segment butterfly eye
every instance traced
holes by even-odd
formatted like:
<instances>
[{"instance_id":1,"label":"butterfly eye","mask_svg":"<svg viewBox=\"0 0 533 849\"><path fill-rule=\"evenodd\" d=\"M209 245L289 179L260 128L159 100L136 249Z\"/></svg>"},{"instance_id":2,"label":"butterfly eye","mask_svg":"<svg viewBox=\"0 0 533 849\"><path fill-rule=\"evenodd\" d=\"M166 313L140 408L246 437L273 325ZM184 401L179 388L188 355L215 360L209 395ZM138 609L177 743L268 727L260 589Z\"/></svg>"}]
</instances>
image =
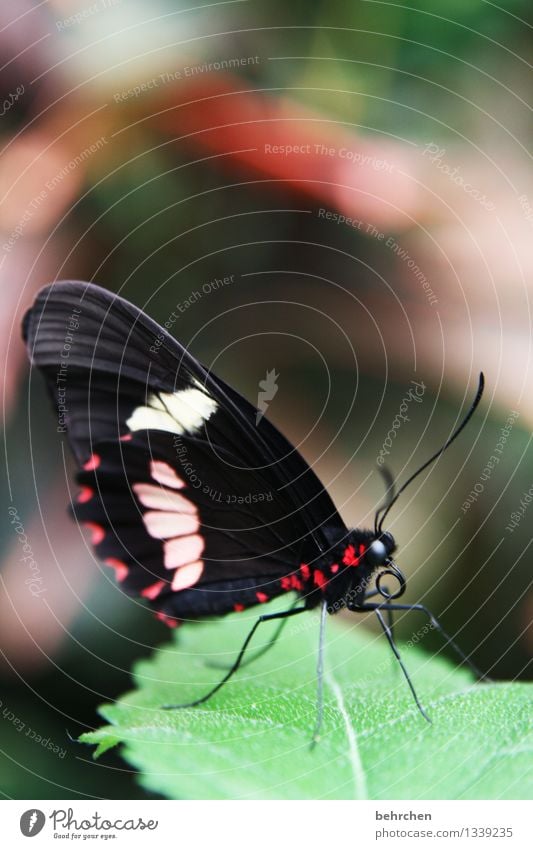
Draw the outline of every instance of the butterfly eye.
<instances>
[{"instance_id":1,"label":"butterfly eye","mask_svg":"<svg viewBox=\"0 0 533 849\"><path fill-rule=\"evenodd\" d=\"M381 540L374 540L367 549L366 554L367 562L372 566L377 566L383 563L388 553L386 546Z\"/></svg>"},{"instance_id":2,"label":"butterfly eye","mask_svg":"<svg viewBox=\"0 0 533 849\"><path fill-rule=\"evenodd\" d=\"M386 547L389 553L395 549L396 545L393 536L388 532L383 532L380 537L380 539Z\"/></svg>"}]
</instances>

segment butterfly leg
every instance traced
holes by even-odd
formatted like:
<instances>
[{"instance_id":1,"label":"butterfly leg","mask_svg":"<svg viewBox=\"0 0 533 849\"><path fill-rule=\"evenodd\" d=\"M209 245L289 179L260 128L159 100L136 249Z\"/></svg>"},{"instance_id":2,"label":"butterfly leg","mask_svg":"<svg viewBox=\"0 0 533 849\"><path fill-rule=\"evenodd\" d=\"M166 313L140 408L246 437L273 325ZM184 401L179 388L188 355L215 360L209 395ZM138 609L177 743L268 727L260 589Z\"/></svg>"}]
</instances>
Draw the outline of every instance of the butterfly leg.
<instances>
[{"instance_id":1,"label":"butterfly leg","mask_svg":"<svg viewBox=\"0 0 533 849\"><path fill-rule=\"evenodd\" d=\"M431 724L431 721L420 702L415 689L408 672L404 664L390 629L381 612L384 608L385 612L390 605L384 604L363 604L357 609L360 611L374 611L383 630L391 648L399 664L410 689L413 697L418 708L423 717ZM393 609L397 606L393 604Z\"/></svg>"},{"instance_id":2,"label":"butterfly leg","mask_svg":"<svg viewBox=\"0 0 533 849\"><path fill-rule=\"evenodd\" d=\"M445 641L456 653L463 663L469 667L478 679L487 681L491 680L484 674L478 668L465 654L457 644L444 629L439 621L425 605L419 604L410 604L386 603L379 606L383 610L393 610L418 611L424 613L433 626L433 628L439 632Z\"/></svg>"},{"instance_id":3,"label":"butterfly leg","mask_svg":"<svg viewBox=\"0 0 533 849\"><path fill-rule=\"evenodd\" d=\"M249 645L256 631L261 623L277 619L284 619L308 611L307 607L295 608L294 607L285 611L269 614L263 614L257 619L246 638L235 661L227 673L218 684L213 687L207 694L200 698L188 703L165 705L161 707L164 709L180 709L193 707L204 703L212 697L233 675L238 669Z\"/></svg>"},{"instance_id":4,"label":"butterfly leg","mask_svg":"<svg viewBox=\"0 0 533 849\"><path fill-rule=\"evenodd\" d=\"M394 627L393 610L388 607L386 608L388 625L391 634L394 640ZM364 602L366 603L368 599L382 594L379 589L374 589L368 592L367 592L364 598ZM388 593L387 587L383 587L383 592Z\"/></svg>"},{"instance_id":5,"label":"butterfly leg","mask_svg":"<svg viewBox=\"0 0 533 849\"><path fill-rule=\"evenodd\" d=\"M312 749L320 739L320 733L323 720L324 698L323 688L324 668L325 627L327 611L327 603L324 599L322 603L320 617L319 642L317 669L317 693L316 720L311 745Z\"/></svg>"},{"instance_id":6,"label":"butterfly leg","mask_svg":"<svg viewBox=\"0 0 533 849\"><path fill-rule=\"evenodd\" d=\"M269 641L261 648L240 663L240 669L254 662L266 653L273 647L281 635L287 622L287 617L281 620ZM214 661L206 661L206 666L210 668L225 669L231 669L231 664L225 664ZM299 600L298 598L291 607L291 611L295 607Z\"/></svg>"}]
</instances>

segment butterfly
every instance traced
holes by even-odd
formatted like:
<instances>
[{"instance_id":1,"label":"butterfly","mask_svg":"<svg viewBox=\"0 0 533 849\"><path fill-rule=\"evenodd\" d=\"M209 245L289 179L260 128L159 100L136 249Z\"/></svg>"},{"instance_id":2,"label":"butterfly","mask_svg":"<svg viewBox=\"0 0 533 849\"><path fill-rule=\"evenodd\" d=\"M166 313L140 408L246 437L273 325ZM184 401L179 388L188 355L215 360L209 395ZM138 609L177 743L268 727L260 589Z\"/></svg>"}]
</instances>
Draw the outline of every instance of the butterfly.
<instances>
[{"instance_id":1,"label":"butterfly","mask_svg":"<svg viewBox=\"0 0 533 849\"><path fill-rule=\"evenodd\" d=\"M43 374L58 417L58 431L65 433L78 465L79 492L71 509L76 520L90 530L95 553L112 570L125 593L144 599L160 620L172 627L187 621L258 607L259 615L238 656L221 681L203 697L185 705L169 705L165 708L188 707L205 702L236 672L260 623L280 619L278 630L265 649L277 639L287 618L320 608L319 671L322 661L326 615L344 609L355 612L374 611L424 718L429 719L418 698L394 639L392 616L396 610L417 610L425 614L464 661L470 662L423 604L401 604L396 600L406 591L406 579L394 559L396 540L383 527L384 520L404 488L451 444L476 410L484 388L483 374L469 412L445 444L396 491L390 472L385 472L388 496L371 529L348 529L326 490L306 460L266 417L264 398L258 409L194 358L175 338L138 308L117 295L90 283L64 280L43 288L23 320L23 334L31 361ZM286 611L261 612L270 599L289 595L293 600ZM317 740L322 720L323 690L321 673L318 680L317 719L313 739ZM271 380L263 394L272 396Z\"/></svg>"}]
</instances>

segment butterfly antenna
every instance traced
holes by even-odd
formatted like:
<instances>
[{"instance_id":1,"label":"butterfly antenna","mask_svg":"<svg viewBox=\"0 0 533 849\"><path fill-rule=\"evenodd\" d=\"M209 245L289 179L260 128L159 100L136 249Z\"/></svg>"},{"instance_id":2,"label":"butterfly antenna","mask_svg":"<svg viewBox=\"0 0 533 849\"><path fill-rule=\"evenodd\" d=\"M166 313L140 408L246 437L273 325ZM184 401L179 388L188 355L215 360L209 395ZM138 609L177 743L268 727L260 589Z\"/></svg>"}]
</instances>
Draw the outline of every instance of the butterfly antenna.
<instances>
[{"instance_id":1,"label":"butterfly antenna","mask_svg":"<svg viewBox=\"0 0 533 849\"><path fill-rule=\"evenodd\" d=\"M479 374L479 383L476 395L469 410L460 424L440 449L434 454L414 473L413 473L392 498L385 508L377 525L376 532L377 534L381 533L384 520L392 507L399 497L409 485L451 445L465 427L473 415L480 402L484 389L485 382L483 372Z\"/></svg>"},{"instance_id":2,"label":"butterfly antenna","mask_svg":"<svg viewBox=\"0 0 533 849\"><path fill-rule=\"evenodd\" d=\"M375 533L376 537L380 531L378 531L379 519L381 513L388 509L395 496L395 483L393 475L390 469L385 466L379 466L378 470L382 476L384 481L386 491L384 503L376 510L374 525Z\"/></svg>"}]
</instances>

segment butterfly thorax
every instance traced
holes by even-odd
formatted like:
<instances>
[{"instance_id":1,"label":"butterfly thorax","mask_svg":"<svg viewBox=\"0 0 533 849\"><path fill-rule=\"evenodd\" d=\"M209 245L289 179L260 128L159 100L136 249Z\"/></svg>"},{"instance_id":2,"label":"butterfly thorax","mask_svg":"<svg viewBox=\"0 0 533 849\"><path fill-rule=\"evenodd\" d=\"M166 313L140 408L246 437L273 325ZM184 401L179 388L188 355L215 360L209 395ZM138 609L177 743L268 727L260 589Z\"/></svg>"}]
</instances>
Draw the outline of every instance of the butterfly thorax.
<instances>
[{"instance_id":1,"label":"butterfly thorax","mask_svg":"<svg viewBox=\"0 0 533 849\"><path fill-rule=\"evenodd\" d=\"M376 571L381 564L376 562L375 551L372 547L376 540L374 532L369 530L357 529L341 533L335 529L327 529L327 537L331 542L327 552L312 561L301 563L300 573L304 580L304 590L307 594L307 605L312 608L325 599L328 606L328 612L334 613L346 608L350 609L361 604ZM392 547L387 546L386 557L391 553Z\"/></svg>"}]
</instances>

